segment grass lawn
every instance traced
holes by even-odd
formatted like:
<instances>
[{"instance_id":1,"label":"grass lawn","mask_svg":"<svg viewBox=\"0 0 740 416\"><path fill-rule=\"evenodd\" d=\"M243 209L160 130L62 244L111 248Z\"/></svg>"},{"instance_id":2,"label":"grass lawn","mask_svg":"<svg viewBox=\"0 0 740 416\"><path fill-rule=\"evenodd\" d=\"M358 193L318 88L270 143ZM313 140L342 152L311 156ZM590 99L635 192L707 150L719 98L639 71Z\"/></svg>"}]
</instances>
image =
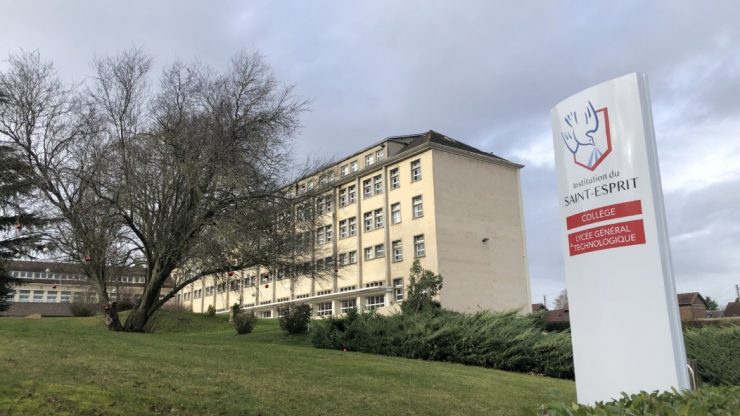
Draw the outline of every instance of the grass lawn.
<instances>
[{"instance_id":1,"label":"grass lawn","mask_svg":"<svg viewBox=\"0 0 740 416\"><path fill-rule=\"evenodd\" d=\"M105 329L100 318L46 318L39 320L0 317L0 415L142 415L146 414L205 415L215 414L238 415L533 415L541 404L555 400L574 401L575 384L568 381L466 366L312 348L306 336L284 336L275 321L260 321L252 334L237 336L224 317L208 318L201 315L162 313L155 334L112 333Z\"/></svg>"}]
</instances>

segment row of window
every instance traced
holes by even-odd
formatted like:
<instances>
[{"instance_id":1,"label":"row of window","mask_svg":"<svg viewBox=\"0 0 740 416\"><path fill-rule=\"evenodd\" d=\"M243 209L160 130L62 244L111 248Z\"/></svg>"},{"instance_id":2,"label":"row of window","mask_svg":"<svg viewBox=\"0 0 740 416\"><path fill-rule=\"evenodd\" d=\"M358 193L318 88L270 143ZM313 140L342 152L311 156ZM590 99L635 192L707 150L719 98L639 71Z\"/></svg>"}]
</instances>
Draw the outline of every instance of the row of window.
<instances>
[{"instance_id":1,"label":"row of window","mask_svg":"<svg viewBox=\"0 0 740 416\"><path fill-rule=\"evenodd\" d=\"M83 281L87 280L87 276L75 274L44 272L18 271L10 271L10 275L13 277L23 279L43 279L60 281L62 280ZM126 283L144 283L144 276L134 277L124 276L120 277L120 281Z\"/></svg>"},{"instance_id":2,"label":"row of window","mask_svg":"<svg viewBox=\"0 0 740 416\"><path fill-rule=\"evenodd\" d=\"M27 303L31 302L40 303L69 303L73 301L78 302L90 302L95 300L97 296L91 292L65 291L18 290L18 303ZM11 293L6 296L6 300L13 301L15 297L15 293Z\"/></svg>"},{"instance_id":3,"label":"row of window","mask_svg":"<svg viewBox=\"0 0 740 416\"><path fill-rule=\"evenodd\" d=\"M364 257L365 261L386 257L384 243L364 248ZM425 250L425 241L424 234L413 236L414 257L424 257L426 253ZM357 263L357 251L351 251L338 254L338 264L343 266ZM393 262L399 262L403 260L403 247L402 240L396 240L391 243L392 249ZM229 282L229 290L236 291L240 289L240 282L246 286L255 286L255 276L250 276L246 278ZM324 258L315 260L316 270L323 270L332 269L335 265L333 256L328 256ZM194 291L185 293L183 297L185 301L192 299L197 299L201 297L202 289L198 289ZM224 282L215 286L215 290L219 293L224 292L228 284ZM206 297L214 293L214 286L209 286L205 288ZM262 283L269 281L269 275L262 275ZM278 272L278 279L282 273L283 277L289 272L285 270ZM309 272L306 270L300 270L303 272ZM310 263L304 263L309 265L310 268ZM306 267L298 267L302 269Z\"/></svg>"},{"instance_id":4,"label":"row of window","mask_svg":"<svg viewBox=\"0 0 740 416\"><path fill-rule=\"evenodd\" d=\"M385 297L382 295L365 296L366 309L370 311L381 307L385 306ZM324 302L315 305L315 312L317 316L330 316L334 313L333 306L333 302ZM347 313L351 310L357 310L357 303L355 299L340 300L340 313Z\"/></svg>"},{"instance_id":5,"label":"row of window","mask_svg":"<svg viewBox=\"0 0 740 416\"><path fill-rule=\"evenodd\" d=\"M364 258L366 261L384 257L385 253L384 244L377 245L364 248ZM413 237L414 257L425 257L425 242L424 235L422 234ZM396 240L391 243L392 253L392 258L393 262L399 262L403 260L403 247L402 240Z\"/></svg>"},{"instance_id":6,"label":"row of window","mask_svg":"<svg viewBox=\"0 0 740 416\"><path fill-rule=\"evenodd\" d=\"M363 213L364 231L370 231L384 227L384 216L383 209L380 208ZM347 219L339 221L339 239L357 235L357 220L355 216ZM333 242L333 227L331 224L316 228L316 243L320 245ZM415 219L423 216L423 200L421 194L412 198L412 217ZM399 224L401 221L401 202L391 204L391 220L392 224ZM298 236L299 241L299 245L303 246L308 237L303 233Z\"/></svg>"},{"instance_id":7,"label":"row of window","mask_svg":"<svg viewBox=\"0 0 740 416\"><path fill-rule=\"evenodd\" d=\"M362 186L364 199L383 193L383 179L381 173L371 178L363 180ZM357 189L355 185L349 185L339 190L338 201L339 206L342 207L353 204L357 201ZM333 199L331 195L324 195L316 198L316 211L319 215L331 212L333 211ZM411 168L410 173L412 182L422 180L421 163L418 159L411 162ZM389 171L391 189L396 189L400 187L400 172L399 168L394 168ZM352 168L353 164L343 165L342 172L347 172L341 176L351 173L356 172L359 168ZM297 212L298 219L305 219L307 211L305 206L300 206ZM304 184L300 185L299 194L304 192L313 188L313 181L309 180L308 186Z\"/></svg>"},{"instance_id":8,"label":"row of window","mask_svg":"<svg viewBox=\"0 0 740 416\"><path fill-rule=\"evenodd\" d=\"M369 153L364 156L365 166L366 168L375 164L376 163L385 159L385 149L381 149ZM346 164L340 165L340 176L346 176L359 170L359 163L356 159Z\"/></svg>"},{"instance_id":9,"label":"row of window","mask_svg":"<svg viewBox=\"0 0 740 416\"><path fill-rule=\"evenodd\" d=\"M366 296L366 306L369 311L380 307L385 306L385 299L383 295ZM395 301L402 301L404 298L403 278L395 278L393 281L393 294ZM316 315L321 316L328 316L333 314L333 307L332 302L323 302L316 305ZM340 313L348 313L350 309L357 309L356 299L340 300ZM382 286L382 281L366 283L366 287ZM340 292L345 292L355 290L356 286L340 288ZM317 291L317 296L332 294L331 290ZM286 302L290 300L289 297L276 299L276 302ZM301 299L309 297L309 294L296 295L296 299ZM270 300L260 301L260 305L267 305L272 303ZM244 307L253 307L255 304L249 304Z\"/></svg>"}]
</instances>

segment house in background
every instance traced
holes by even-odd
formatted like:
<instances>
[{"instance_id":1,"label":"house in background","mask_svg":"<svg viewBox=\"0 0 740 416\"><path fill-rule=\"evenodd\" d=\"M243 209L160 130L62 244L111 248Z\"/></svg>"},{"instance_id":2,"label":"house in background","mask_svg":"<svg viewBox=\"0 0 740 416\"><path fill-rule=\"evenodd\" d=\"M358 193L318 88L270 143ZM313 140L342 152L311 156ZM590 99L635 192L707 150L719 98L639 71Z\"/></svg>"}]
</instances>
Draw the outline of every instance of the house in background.
<instances>
[{"instance_id":1,"label":"house in background","mask_svg":"<svg viewBox=\"0 0 740 416\"><path fill-rule=\"evenodd\" d=\"M707 312L705 300L699 292L690 292L688 293L681 293L677 295L681 321L689 320L706 319L707 317Z\"/></svg>"},{"instance_id":2,"label":"house in background","mask_svg":"<svg viewBox=\"0 0 740 416\"><path fill-rule=\"evenodd\" d=\"M724 311L724 317L740 317L740 301L736 301L734 302L728 302L728 303Z\"/></svg>"},{"instance_id":3,"label":"house in background","mask_svg":"<svg viewBox=\"0 0 740 416\"><path fill-rule=\"evenodd\" d=\"M546 306L542 303L536 303L531 305L533 314L535 312L546 311L548 310Z\"/></svg>"}]
</instances>

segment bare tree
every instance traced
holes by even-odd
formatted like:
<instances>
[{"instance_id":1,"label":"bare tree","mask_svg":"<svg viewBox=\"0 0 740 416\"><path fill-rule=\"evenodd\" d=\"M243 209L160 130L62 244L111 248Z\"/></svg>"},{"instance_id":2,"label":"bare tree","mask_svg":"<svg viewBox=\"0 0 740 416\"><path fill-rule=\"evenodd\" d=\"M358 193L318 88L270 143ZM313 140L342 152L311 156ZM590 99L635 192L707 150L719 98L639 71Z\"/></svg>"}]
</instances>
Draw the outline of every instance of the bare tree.
<instances>
[{"instance_id":1,"label":"bare tree","mask_svg":"<svg viewBox=\"0 0 740 416\"><path fill-rule=\"evenodd\" d=\"M563 289L561 292L555 300L554 299L556 309L567 309L568 307L568 301L567 290Z\"/></svg>"},{"instance_id":2,"label":"bare tree","mask_svg":"<svg viewBox=\"0 0 740 416\"><path fill-rule=\"evenodd\" d=\"M281 190L289 158L288 140L299 126L298 117L308 104L276 81L259 55L237 54L223 74L197 64L174 63L163 72L158 89L153 90L148 80L152 59L137 49L111 57L100 57L94 60L94 76L87 86L63 87L50 64L42 61L36 52L10 57L10 71L0 74L0 80L9 97L0 108L0 135L20 150L33 171L43 199L64 221L55 234L62 251L83 265L104 303L108 301L106 286L111 269L134 260L147 267L143 293L121 329L142 332L156 311L180 289L200 276L222 273L255 265L278 264L287 257L278 255L291 246L284 243L291 234L277 231L275 220L285 208ZM177 268L181 277L170 292L164 294L162 288Z\"/></svg>"},{"instance_id":3,"label":"bare tree","mask_svg":"<svg viewBox=\"0 0 740 416\"><path fill-rule=\"evenodd\" d=\"M108 153L105 143L99 143L96 139L100 121L94 109L74 87L65 87L58 78L52 64L43 61L37 52L25 53L10 56L8 72L0 73L0 87L5 93L5 99L0 102L0 140L20 155L28 171L28 178L38 192L34 205L50 217L57 219L56 226L46 230L48 244L60 250L66 258L78 262L95 288L102 304L108 302L107 283L109 266L113 263L110 248L116 246L121 222L110 216L111 211L103 212L104 208L96 203L90 179L106 168L105 159Z\"/></svg>"},{"instance_id":4,"label":"bare tree","mask_svg":"<svg viewBox=\"0 0 740 416\"><path fill-rule=\"evenodd\" d=\"M198 65L175 63L164 71L158 92L150 95L146 75L150 67L150 59L139 51L131 51L121 55L96 61L96 81L91 93L105 119L102 131L106 137L112 137L116 156L108 176L100 180L96 187L97 196L116 209L130 231L147 267L147 276L143 295L128 317L124 327L130 331L143 331L155 312L188 281L183 279L169 294L160 292L174 270L189 264L213 267L198 274L220 273L250 264L259 264L275 248L268 232L275 212L274 201L280 189L280 179L287 170L288 154L287 140L298 128L298 116L307 104L293 95L291 88L279 86L260 56L243 54L233 57L227 72L220 74ZM234 235L231 229L243 231L245 235Z\"/></svg>"}]
</instances>

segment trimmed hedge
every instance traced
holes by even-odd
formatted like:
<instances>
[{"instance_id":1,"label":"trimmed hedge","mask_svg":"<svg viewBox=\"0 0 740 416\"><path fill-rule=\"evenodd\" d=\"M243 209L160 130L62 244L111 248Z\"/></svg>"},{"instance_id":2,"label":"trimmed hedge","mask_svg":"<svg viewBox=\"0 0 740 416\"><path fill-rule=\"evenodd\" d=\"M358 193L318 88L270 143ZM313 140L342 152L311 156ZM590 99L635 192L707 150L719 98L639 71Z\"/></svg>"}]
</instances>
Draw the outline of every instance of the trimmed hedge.
<instances>
[{"instance_id":1,"label":"trimmed hedge","mask_svg":"<svg viewBox=\"0 0 740 416\"><path fill-rule=\"evenodd\" d=\"M472 315L445 312L383 316L372 313L368 314L348 313L344 318L331 318L317 323L312 330L312 342L315 347L355 351L428 360L453 362L505 370L539 374L563 378L573 378L572 352L569 332L551 333L544 331L544 325L539 315L520 316L514 312L500 313L484 312Z\"/></svg>"},{"instance_id":2,"label":"trimmed hedge","mask_svg":"<svg viewBox=\"0 0 740 416\"><path fill-rule=\"evenodd\" d=\"M733 325L721 327L708 327L684 331L684 339L688 358L698 361L698 372L704 382L715 385L740 385L740 326Z\"/></svg>"},{"instance_id":3,"label":"trimmed hedge","mask_svg":"<svg viewBox=\"0 0 740 416\"><path fill-rule=\"evenodd\" d=\"M361 315L353 311L342 318L332 318L317 322L312 331L312 341L315 347L345 350L428 360L451 362L572 379L574 375L570 330L549 333L540 313L521 317L515 313L481 313L473 315L441 311L431 313L382 316L373 313ZM705 383L713 385L740 385L740 326L730 325L686 330L684 336L688 358L697 361L699 378Z\"/></svg>"},{"instance_id":4,"label":"trimmed hedge","mask_svg":"<svg viewBox=\"0 0 740 416\"><path fill-rule=\"evenodd\" d=\"M694 391L654 393L642 392L638 394L630 395L623 394L621 399L608 402L600 402L592 406L588 406L576 404L549 404L541 407L539 414L543 416L626 416L649 415L674 416L720 415L735 416L740 414L740 387L734 386L724 386L720 387L707 387Z\"/></svg>"}]
</instances>

